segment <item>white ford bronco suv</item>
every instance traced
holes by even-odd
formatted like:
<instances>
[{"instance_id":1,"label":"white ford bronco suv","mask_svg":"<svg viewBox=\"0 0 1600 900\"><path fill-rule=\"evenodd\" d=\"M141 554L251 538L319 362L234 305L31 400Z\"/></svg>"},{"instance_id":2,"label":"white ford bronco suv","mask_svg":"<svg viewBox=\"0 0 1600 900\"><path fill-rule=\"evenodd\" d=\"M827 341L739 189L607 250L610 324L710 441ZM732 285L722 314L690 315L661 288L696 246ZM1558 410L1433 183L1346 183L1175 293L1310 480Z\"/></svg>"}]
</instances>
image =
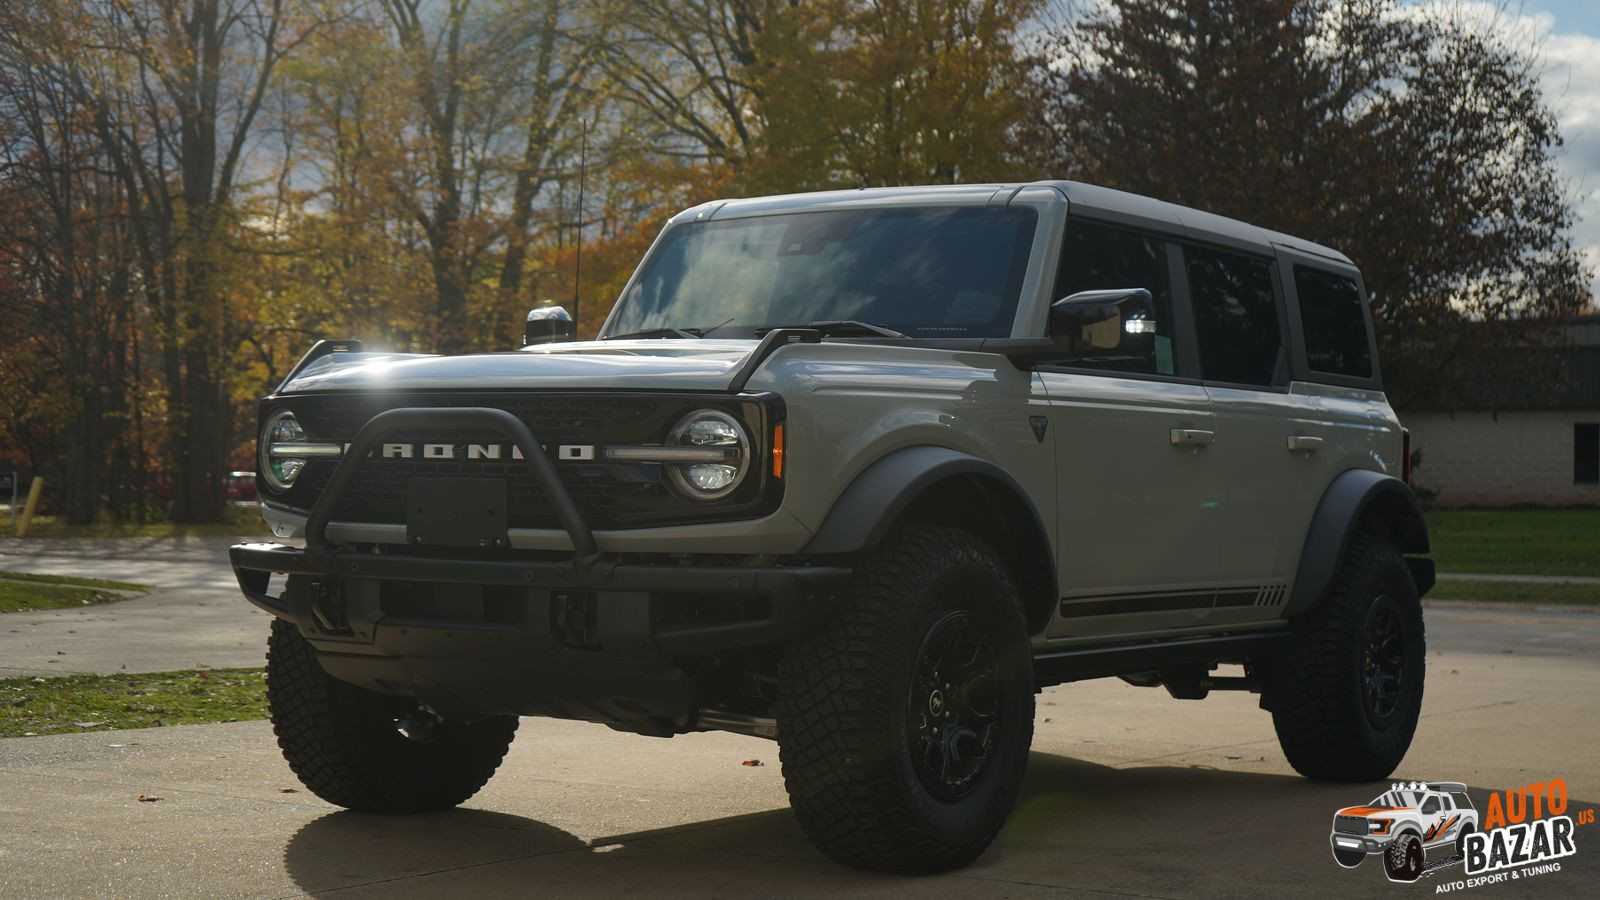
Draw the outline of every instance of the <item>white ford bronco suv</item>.
<instances>
[{"instance_id":1,"label":"white ford bronco suv","mask_svg":"<svg viewBox=\"0 0 1600 900\"><path fill-rule=\"evenodd\" d=\"M1479 816L1468 795L1464 784L1451 782L1429 783L1411 782L1397 784L1367 805L1340 810L1334 817L1330 842L1336 862L1347 869L1357 866L1370 854L1383 854L1386 875L1394 881L1415 881L1423 872L1426 850L1445 848L1455 857L1466 858L1466 837L1479 828Z\"/></svg>"},{"instance_id":2,"label":"white ford bronco suv","mask_svg":"<svg viewBox=\"0 0 1600 900\"><path fill-rule=\"evenodd\" d=\"M1410 745L1423 695L1424 637L1419 597L1434 583L1423 516L1407 483L1408 441L1383 393L1362 279L1347 257L1327 248L1206 213L1080 183L1045 182L848 191L706 203L673 217L645 257L594 341L574 342L564 312L536 309L522 350L460 357L364 351L357 341L322 341L260 405L260 507L280 542L236 545L230 558L245 596L272 615L267 686L278 742L295 772L316 795L351 809L399 813L448 808L470 797L496 770L522 715L584 719L655 737L718 728L776 739L794 812L814 845L841 863L895 871L948 870L982 854L1015 803L1029 751L1039 687L1109 676L1195 700L1214 690L1259 691L1292 767L1311 778L1372 782L1390 774Z\"/></svg>"}]
</instances>

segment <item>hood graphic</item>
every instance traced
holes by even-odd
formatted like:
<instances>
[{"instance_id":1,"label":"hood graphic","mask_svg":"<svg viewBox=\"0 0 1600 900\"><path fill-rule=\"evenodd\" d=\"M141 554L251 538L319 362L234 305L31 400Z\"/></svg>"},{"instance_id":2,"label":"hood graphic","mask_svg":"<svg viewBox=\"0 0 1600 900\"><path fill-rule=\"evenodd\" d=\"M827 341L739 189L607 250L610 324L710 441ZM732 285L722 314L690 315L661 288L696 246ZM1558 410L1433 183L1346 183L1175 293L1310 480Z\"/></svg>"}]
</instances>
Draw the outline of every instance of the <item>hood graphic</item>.
<instances>
[{"instance_id":1,"label":"hood graphic","mask_svg":"<svg viewBox=\"0 0 1600 900\"><path fill-rule=\"evenodd\" d=\"M1401 811L1406 811L1412 809L1407 807L1351 807L1339 811L1338 815L1344 815L1365 817L1371 815L1381 813L1389 813Z\"/></svg>"},{"instance_id":2,"label":"hood graphic","mask_svg":"<svg viewBox=\"0 0 1600 900\"><path fill-rule=\"evenodd\" d=\"M283 393L356 390L587 389L660 390L725 390L739 366L756 347L755 340L615 340L543 345L521 351L455 356L385 353L336 353L314 361L281 388Z\"/></svg>"}]
</instances>

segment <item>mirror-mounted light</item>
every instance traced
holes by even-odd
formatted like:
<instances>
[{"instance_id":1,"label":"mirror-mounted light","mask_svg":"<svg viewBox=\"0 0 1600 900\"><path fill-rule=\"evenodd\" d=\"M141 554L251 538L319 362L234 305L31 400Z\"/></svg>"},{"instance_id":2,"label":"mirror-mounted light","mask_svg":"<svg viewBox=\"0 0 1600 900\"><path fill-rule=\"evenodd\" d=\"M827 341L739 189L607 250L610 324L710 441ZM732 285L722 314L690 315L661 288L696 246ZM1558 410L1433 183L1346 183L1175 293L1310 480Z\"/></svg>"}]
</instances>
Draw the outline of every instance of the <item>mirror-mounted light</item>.
<instances>
[{"instance_id":1,"label":"mirror-mounted light","mask_svg":"<svg viewBox=\"0 0 1600 900\"><path fill-rule=\"evenodd\" d=\"M1026 369L1041 363L1091 359L1139 359L1153 354L1159 326L1155 316L1150 292L1142 287L1079 292L1055 301L1049 311L1049 337L1004 339L985 343L1006 356L1016 365Z\"/></svg>"},{"instance_id":2,"label":"mirror-mounted light","mask_svg":"<svg viewBox=\"0 0 1600 900\"><path fill-rule=\"evenodd\" d=\"M523 337L523 346L576 340L576 325L568 311L559 305L532 308L527 315Z\"/></svg>"},{"instance_id":3,"label":"mirror-mounted light","mask_svg":"<svg viewBox=\"0 0 1600 900\"><path fill-rule=\"evenodd\" d=\"M1157 328L1150 291L1142 288L1081 291L1052 303L1050 313L1050 332L1059 340L1068 358L1085 359L1139 358L1152 353Z\"/></svg>"}]
</instances>

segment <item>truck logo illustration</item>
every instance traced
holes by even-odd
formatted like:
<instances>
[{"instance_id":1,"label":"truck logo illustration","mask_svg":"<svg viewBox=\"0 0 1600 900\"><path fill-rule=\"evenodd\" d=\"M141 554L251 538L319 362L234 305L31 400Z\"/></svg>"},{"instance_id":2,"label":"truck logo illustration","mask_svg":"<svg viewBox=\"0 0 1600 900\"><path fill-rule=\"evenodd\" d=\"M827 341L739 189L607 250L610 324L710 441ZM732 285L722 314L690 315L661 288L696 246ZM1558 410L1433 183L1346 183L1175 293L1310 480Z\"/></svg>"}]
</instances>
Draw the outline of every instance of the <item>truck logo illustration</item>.
<instances>
[{"instance_id":1,"label":"truck logo illustration","mask_svg":"<svg viewBox=\"0 0 1600 900\"><path fill-rule=\"evenodd\" d=\"M1467 795L1465 784L1450 782L1412 782L1396 784L1369 804L1339 810L1334 817L1330 843L1335 861L1344 868L1357 867L1368 855L1382 854L1386 876L1394 882L1413 882L1426 870L1460 862L1465 855L1466 837L1478 829L1480 816ZM1438 861L1427 865L1427 854L1438 854Z\"/></svg>"}]
</instances>

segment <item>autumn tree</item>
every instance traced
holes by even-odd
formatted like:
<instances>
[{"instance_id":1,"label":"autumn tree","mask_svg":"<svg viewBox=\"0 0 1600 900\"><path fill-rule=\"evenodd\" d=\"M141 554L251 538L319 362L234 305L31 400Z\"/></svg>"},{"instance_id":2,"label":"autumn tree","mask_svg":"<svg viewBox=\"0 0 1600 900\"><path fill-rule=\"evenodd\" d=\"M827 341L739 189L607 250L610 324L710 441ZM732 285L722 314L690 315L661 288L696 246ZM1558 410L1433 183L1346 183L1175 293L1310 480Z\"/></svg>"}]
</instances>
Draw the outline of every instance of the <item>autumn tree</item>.
<instances>
[{"instance_id":1,"label":"autumn tree","mask_svg":"<svg viewBox=\"0 0 1600 900\"><path fill-rule=\"evenodd\" d=\"M218 520L224 512L224 482L238 411L228 390L238 344L237 322L228 305L230 281L243 273L237 265L238 206L258 118L280 63L310 32L309 5L276 0L79 0L69 3L41 4L29 14L45 26L32 31L61 81L70 86L89 115L99 143L125 195L141 275L138 285L151 312L168 408L168 448L173 457L174 516L183 521Z\"/></svg>"},{"instance_id":2,"label":"autumn tree","mask_svg":"<svg viewBox=\"0 0 1600 900\"><path fill-rule=\"evenodd\" d=\"M1309 238L1343 250L1361 266L1371 294L1390 394L1400 404L1426 402L1459 390L1473 366L1488 362L1504 372L1549 358L1535 349L1551 336L1541 317L1571 314L1586 302L1585 274L1569 237L1574 214L1552 162L1560 136L1528 55L1489 29L1473 29L1383 0L1115 0L1075 27L1056 33L1053 46L1037 60L1035 87L1043 102L1043 131L1034 135L1032 156L1038 169L1182 203Z\"/></svg>"},{"instance_id":3,"label":"autumn tree","mask_svg":"<svg viewBox=\"0 0 1600 900\"><path fill-rule=\"evenodd\" d=\"M734 187L747 192L987 180L1017 176L1021 171L1013 140L1016 121L1027 115L1026 74L1018 47L1025 27L1044 4L1038 0L833 0L804 4L770 0L650 0L618 3L613 14L623 23L609 42L605 64L621 99L657 129L662 153L732 170Z\"/></svg>"},{"instance_id":4,"label":"autumn tree","mask_svg":"<svg viewBox=\"0 0 1600 900\"><path fill-rule=\"evenodd\" d=\"M71 522L88 522L98 513L103 492L115 502L128 495L143 499L133 472L142 470L144 447L128 427L140 414L138 393L129 387L139 374L130 339L142 314L134 296L135 266L125 193L110 172L110 158L96 138L92 112L81 103L50 47L59 46L63 21L22 4L0 9L0 186L4 186L4 214L0 216L0 265L9 277L0 280L0 312L15 335L0 363L6 426L11 445L25 448L34 469L60 447L63 512ZM50 446L39 443L44 433L55 437Z\"/></svg>"}]
</instances>

